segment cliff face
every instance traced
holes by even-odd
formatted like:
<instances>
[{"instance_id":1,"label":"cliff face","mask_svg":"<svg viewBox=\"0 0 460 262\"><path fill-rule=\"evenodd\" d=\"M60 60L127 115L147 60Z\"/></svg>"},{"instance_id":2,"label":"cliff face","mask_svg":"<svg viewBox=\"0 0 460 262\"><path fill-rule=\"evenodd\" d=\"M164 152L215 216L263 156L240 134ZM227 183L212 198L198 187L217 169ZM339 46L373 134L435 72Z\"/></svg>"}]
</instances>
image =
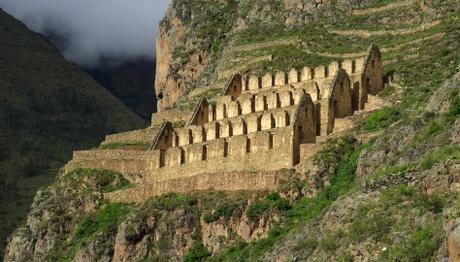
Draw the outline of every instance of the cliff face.
<instances>
[{"instance_id":1,"label":"cliff face","mask_svg":"<svg viewBox=\"0 0 460 262\"><path fill-rule=\"evenodd\" d=\"M215 84L216 80L228 79L232 74L223 72L234 55L233 52L225 52L235 48L235 37L240 30L264 26L268 35L272 29L283 29L308 26L311 22L316 22L321 19L329 19L334 20L336 15L350 13L353 7L369 2L364 0L342 1L293 0L275 1L251 1L247 0L239 1L222 1L218 0L208 1L188 1L174 0L170 5L163 21L161 22L156 44L157 63L155 89L158 100L158 110L161 111L172 106L186 93L195 88ZM219 81L216 86L222 88L223 81ZM233 68L232 72L237 72L237 68Z\"/></svg>"},{"instance_id":2,"label":"cliff face","mask_svg":"<svg viewBox=\"0 0 460 262\"><path fill-rule=\"evenodd\" d=\"M161 26L158 44L157 93L161 110L174 106L184 109L192 107L198 97L209 97L211 102L229 77L236 72L261 75L279 70L287 71L307 65L312 67L347 58L361 57L371 42L381 47L387 85L378 95L388 106L371 108L366 115L355 115L345 120L352 129L337 133L328 141L308 149L317 152L297 166L292 178L274 192L239 192L235 194L209 191L184 195L169 194L132 205L110 204L102 194L131 186L120 175L97 170L83 170L61 175L55 184L37 194L26 224L11 235L5 261L26 261L30 256L39 260L110 261L421 261L459 261L460 239L459 230L460 98L459 94L460 36L460 3L455 0L434 1L420 0L390 1L313 1L305 0L277 1L180 1L173 1Z\"/></svg>"}]
</instances>

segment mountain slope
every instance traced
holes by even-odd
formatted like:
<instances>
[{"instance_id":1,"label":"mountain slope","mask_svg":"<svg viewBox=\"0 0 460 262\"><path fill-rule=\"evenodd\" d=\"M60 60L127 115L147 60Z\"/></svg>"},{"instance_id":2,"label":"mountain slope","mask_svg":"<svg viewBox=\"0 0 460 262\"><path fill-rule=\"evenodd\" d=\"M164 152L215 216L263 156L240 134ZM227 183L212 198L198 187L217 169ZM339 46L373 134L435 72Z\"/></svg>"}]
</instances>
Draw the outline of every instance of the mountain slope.
<instances>
[{"instance_id":1,"label":"mountain slope","mask_svg":"<svg viewBox=\"0 0 460 262\"><path fill-rule=\"evenodd\" d=\"M113 64L109 61L105 61L95 66L83 69L89 74L102 86L112 93L133 111L144 119L150 121L152 113L156 110L156 101L153 87L155 67L155 61L148 58L134 58L131 60Z\"/></svg>"},{"instance_id":2,"label":"mountain slope","mask_svg":"<svg viewBox=\"0 0 460 262\"><path fill-rule=\"evenodd\" d=\"M125 187L116 174L95 170L81 170L61 176L58 182L38 193L27 222L14 233L7 250L7 261L24 261L32 255L38 259L86 261L91 260L140 261L449 261L459 261L460 245L460 204L458 200L460 184L460 91L459 67L460 63L460 4L457 0L430 1L422 0L395 1L391 0L283 0L199 1L173 0L161 27L158 45L162 48L157 65L157 93L162 99L160 109L174 106L191 107L201 94L213 99L230 74L237 72L260 74L307 65L312 66L348 57L359 57L373 41L381 48L386 73L394 81L378 95L390 106L350 118L355 128L318 146L323 147L310 159L301 159L307 165L298 167L291 180L275 192L245 193L204 192L184 195L167 194L139 204L123 205L103 202L103 193ZM71 205L64 205L59 199L73 200Z\"/></svg>"},{"instance_id":3,"label":"mountain slope","mask_svg":"<svg viewBox=\"0 0 460 262\"><path fill-rule=\"evenodd\" d=\"M79 148L87 148L95 145L107 134L144 127L145 122L126 108L119 101L76 66L67 62L57 49L47 42L42 36L32 32L23 24L0 9L0 204L1 208L0 249L4 247L6 237L22 220L37 189L50 183L57 171L71 156L72 150Z\"/></svg>"}]
</instances>

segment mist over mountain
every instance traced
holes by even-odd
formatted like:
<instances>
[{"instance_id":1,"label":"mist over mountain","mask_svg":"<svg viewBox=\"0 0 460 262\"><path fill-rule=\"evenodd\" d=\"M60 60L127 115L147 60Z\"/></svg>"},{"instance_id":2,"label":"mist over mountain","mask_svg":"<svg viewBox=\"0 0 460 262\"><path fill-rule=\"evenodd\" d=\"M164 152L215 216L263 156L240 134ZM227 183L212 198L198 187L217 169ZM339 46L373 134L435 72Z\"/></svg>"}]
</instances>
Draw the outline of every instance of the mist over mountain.
<instances>
[{"instance_id":1,"label":"mist over mountain","mask_svg":"<svg viewBox=\"0 0 460 262\"><path fill-rule=\"evenodd\" d=\"M75 1L45 0L40 1L26 0L0 0L0 6L15 17L22 21L32 30L48 36L53 36L54 42L61 50L67 59L85 67L94 66L106 57L122 62L139 56L153 59L155 51L154 42L159 23L170 0L140 0L135 3L121 0L109 0L93 1L89 0Z\"/></svg>"},{"instance_id":2,"label":"mist over mountain","mask_svg":"<svg viewBox=\"0 0 460 262\"><path fill-rule=\"evenodd\" d=\"M12 14L27 25L32 30L42 34L62 52L66 59L77 64L93 77L97 82L118 98L129 108L147 121L156 108L154 89L155 65L155 38L160 20L170 0L144 0L138 1L134 4L123 1L68 1L47 0L38 2L27 0L0 0L0 6Z\"/></svg>"}]
</instances>

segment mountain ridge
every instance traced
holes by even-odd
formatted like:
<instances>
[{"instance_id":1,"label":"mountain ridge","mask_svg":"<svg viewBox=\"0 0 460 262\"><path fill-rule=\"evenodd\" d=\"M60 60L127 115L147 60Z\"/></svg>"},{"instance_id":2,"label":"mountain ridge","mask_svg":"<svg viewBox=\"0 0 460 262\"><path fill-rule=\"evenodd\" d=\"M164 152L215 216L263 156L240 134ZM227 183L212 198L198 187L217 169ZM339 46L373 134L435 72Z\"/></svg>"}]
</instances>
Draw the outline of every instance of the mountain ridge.
<instances>
[{"instance_id":1,"label":"mountain ridge","mask_svg":"<svg viewBox=\"0 0 460 262\"><path fill-rule=\"evenodd\" d=\"M1 215L4 223L1 229L1 248L3 249L7 235L12 231L12 227L23 221L36 190L40 187L48 185L52 182L58 169L71 157L72 150L83 147L92 147L108 133L124 131L143 127L145 122L132 113L114 97L94 82L92 78L85 74L75 65L67 62L57 48L41 35L29 31L26 26L4 11L0 9L0 43L1 47L0 58L0 118L1 134L0 138L1 150L0 170L1 203L3 211Z\"/></svg>"}]
</instances>

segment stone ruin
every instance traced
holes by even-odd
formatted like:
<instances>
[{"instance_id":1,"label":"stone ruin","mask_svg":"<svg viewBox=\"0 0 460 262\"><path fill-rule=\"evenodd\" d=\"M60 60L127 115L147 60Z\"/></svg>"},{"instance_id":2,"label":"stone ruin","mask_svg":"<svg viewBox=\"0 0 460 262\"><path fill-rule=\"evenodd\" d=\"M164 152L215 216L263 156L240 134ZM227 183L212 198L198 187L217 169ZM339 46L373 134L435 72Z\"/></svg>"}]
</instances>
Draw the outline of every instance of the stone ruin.
<instances>
[{"instance_id":1,"label":"stone ruin","mask_svg":"<svg viewBox=\"0 0 460 262\"><path fill-rule=\"evenodd\" d=\"M376 45L370 45L366 57L338 62L334 62L327 66L305 67L300 70L292 69L288 72L279 72L262 76L237 74L232 77L215 104L211 104L205 99L201 99L184 127L176 128L171 121L163 121L159 126L115 135L107 136L105 143L150 141L150 149L142 151L124 150L102 150L76 151L72 160L65 167L66 172L79 168L93 168L110 170L122 173L135 186L129 189L107 194L109 200L125 202L141 201L153 196L168 192L188 192L196 190L273 190L287 175L279 170L291 169L299 163L305 153L304 145L316 143L318 137L324 137L334 132L335 119L353 115L355 111L363 110L370 95L375 95L384 88L381 54ZM168 118L173 121L182 118L171 114Z\"/></svg>"}]
</instances>

